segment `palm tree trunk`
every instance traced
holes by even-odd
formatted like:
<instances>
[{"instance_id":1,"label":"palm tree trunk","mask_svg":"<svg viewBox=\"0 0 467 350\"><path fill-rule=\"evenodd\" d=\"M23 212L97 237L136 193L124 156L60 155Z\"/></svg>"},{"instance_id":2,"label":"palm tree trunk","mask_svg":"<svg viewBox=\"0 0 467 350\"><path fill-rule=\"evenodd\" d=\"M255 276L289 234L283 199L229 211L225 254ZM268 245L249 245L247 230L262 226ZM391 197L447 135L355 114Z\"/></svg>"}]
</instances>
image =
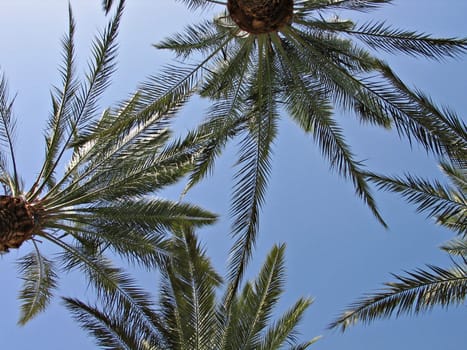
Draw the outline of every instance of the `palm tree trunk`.
<instances>
[{"instance_id":1,"label":"palm tree trunk","mask_svg":"<svg viewBox=\"0 0 467 350\"><path fill-rule=\"evenodd\" d=\"M227 5L230 15L234 22L243 30L253 34L261 34L276 31L282 27L290 23L293 15L293 0L228 0Z\"/></svg>"},{"instance_id":2,"label":"palm tree trunk","mask_svg":"<svg viewBox=\"0 0 467 350\"><path fill-rule=\"evenodd\" d=\"M0 252L7 252L11 248L17 248L26 240L31 238L34 230L34 217L32 208L25 200L19 197L5 196L0 196Z\"/></svg>"}]
</instances>

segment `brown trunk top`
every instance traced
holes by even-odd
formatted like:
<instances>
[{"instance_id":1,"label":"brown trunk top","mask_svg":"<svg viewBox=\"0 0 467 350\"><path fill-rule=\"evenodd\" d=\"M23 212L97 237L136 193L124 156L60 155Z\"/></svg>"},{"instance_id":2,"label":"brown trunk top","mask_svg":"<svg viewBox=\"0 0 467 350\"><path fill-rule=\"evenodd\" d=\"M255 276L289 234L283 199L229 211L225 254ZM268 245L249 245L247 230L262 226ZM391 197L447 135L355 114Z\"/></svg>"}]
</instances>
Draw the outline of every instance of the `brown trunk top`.
<instances>
[{"instance_id":1,"label":"brown trunk top","mask_svg":"<svg viewBox=\"0 0 467 350\"><path fill-rule=\"evenodd\" d=\"M35 224L34 211L30 204L26 202L22 197L0 196L0 252L6 252L10 248L17 248L25 241L31 238L33 234Z\"/></svg>"},{"instance_id":2,"label":"brown trunk top","mask_svg":"<svg viewBox=\"0 0 467 350\"><path fill-rule=\"evenodd\" d=\"M230 15L234 22L243 30L249 33L256 34L261 34L276 31L291 22L293 15L293 0L228 0L227 7Z\"/></svg>"}]
</instances>

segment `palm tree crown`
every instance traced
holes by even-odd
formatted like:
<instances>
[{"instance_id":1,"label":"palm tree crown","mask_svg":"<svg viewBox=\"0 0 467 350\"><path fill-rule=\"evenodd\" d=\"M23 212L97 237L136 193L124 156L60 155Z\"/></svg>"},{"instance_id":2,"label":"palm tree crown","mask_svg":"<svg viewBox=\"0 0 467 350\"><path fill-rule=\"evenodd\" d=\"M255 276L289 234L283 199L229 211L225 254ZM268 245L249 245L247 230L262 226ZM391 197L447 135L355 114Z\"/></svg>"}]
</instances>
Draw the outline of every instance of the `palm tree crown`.
<instances>
[{"instance_id":1,"label":"palm tree crown","mask_svg":"<svg viewBox=\"0 0 467 350\"><path fill-rule=\"evenodd\" d=\"M221 302L216 300L216 290L222 283L222 279L213 269L205 253L200 247L192 231L185 229L177 229L171 246L172 255L162 272L162 277L157 308L150 310L150 301L141 299L140 303L132 305L132 309L139 308L146 310L147 317L145 322L138 322L126 316L131 310L120 309L111 304L104 304L103 308L89 305L76 299L65 298L66 305L76 320L94 337L102 348L141 350L214 349L220 350L257 349L271 350L276 349L307 349L317 338L301 344L296 341L296 328L311 300L302 297L274 323L270 321L275 306L278 302L283 289L284 279L284 246L275 246L269 254L260 272L254 281L246 283L242 291L234 296L232 303L228 306L224 297Z\"/></svg>"},{"instance_id":2,"label":"palm tree crown","mask_svg":"<svg viewBox=\"0 0 467 350\"><path fill-rule=\"evenodd\" d=\"M29 189L25 190L16 164L13 139L15 123L12 114L12 102L8 97L6 79L2 76L0 80L0 180L5 192L0 198L0 252L7 253L9 249L21 247L25 241L31 243L33 252L24 256L19 262L24 284L20 297L23 302L20 323L24 323L45 308L57 283L57 268L67 271L79 268L102 295L108 293L123 303L131 302L132 292L121 284L126 277L120 270L114 267L104 253L108 249L132 262L151 267L161 263L167 253L167 229L175 224L205 225L214 221L216 216L193 205L164 200L155 196L157 192L185 176L192 166L195 149L190 142L169 141L168 121L179 105L154 102L150 90L142 89L116 108L106 110L96 119L98 98L109 84L109 78L115 67L117 33L124 5L122 0L107 28L93 43L93 57L85 80L81 82L75 76L74 38L75 24L71 9L69 13L69 31L63 41L64 61L61 71L63 85L52 92L52 111L47 127L45 160L36 180ZM62 250L56 259L50 260L41 253L40 244L47 241ZM59 173L58 167L68 155L69 160L64 171ZM140 122L142 114L147 117L147 122Z\"/></svg>"},{"instance_id":3,"label":"palm tree crown","mask_svg":"<svg viewBox=\"0 0 467 350\"><path fill-rule=\"evenodd\" d=\"M394 130L411 142L418 142L431 153L451 155L461 149L467 149L466 141L453 132L443 114L432 108L427 98L420 92L411 90L398 78L384 61L374 56L371 52L382 51L438 60L459 55L467 51L467 39L439 39L423 34L393 28L381 22L368 22L360 25L334 15L339 10L365 12L390 2L389 0L318 0L298 1L230 0L226 2L203 0L181 0L193 9L217 5L227 6L227 11L200 24L188 26L184 31L162 41L155 47L171 50L187 64L178 66L170 65L160 78L158 88L168 94L190 95L194 92L213 101L206 120L198 129L199 134L206 135L205 151L201 152L187 190L210 172L216 159L230 139L240 137L240 147L232 199L233 235L238 239L232 250L230 275L233 285L237 285L247 263L256 240L260 208L263 203L271 166L272 145L277 136L278 121L285 112L316 142L331 168L353 183L357 196L361 197L380 222L385 225L373 198L366 178L364 165L353 153L338 122L340 114L347 113L354 116L360 122Z\"/></svg>"}]
</instances>

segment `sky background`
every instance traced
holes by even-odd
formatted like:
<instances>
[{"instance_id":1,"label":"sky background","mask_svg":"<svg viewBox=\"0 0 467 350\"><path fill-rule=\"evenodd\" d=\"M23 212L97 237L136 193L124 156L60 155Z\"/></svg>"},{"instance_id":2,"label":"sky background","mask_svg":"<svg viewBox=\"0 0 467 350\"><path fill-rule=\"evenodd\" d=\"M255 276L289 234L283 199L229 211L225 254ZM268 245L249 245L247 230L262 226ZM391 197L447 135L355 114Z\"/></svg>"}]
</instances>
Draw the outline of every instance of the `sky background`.
<instances>
[{"instance_id":1,"label":"sky background","mask_svg":"<svg viewBox=\"0 0 467 350\"><path fill-rule=\"evenodd\" d=\"M465 305L447 310L436 309L421 316L378 321L368 326L355 326L343 334L325 329L338 313L364 293L378 289L382 282L392 280L390 274L430 264L449 266L450 260L437 247L454 236L419 214L395 194L375 193L380 209L389 226L388 231L381 227L361 201L355 197L352 186L331 172L312 140L284 116L274 148L272 171L264 208L260 220L260 236L248 276L255 276L272 244L286 242L287 278L286 291L277 311L282 312L300 296L311 296L316 300L308 310L300 328L303 341L320 334L324 337L311 348L321 350L376 349L381 350L430 349L459 350L467 343L467 322ZM67 2L63 0L0 0L0 68L8 77L11 95L17 94L14 111L18 121L16 148L20 172L28 186L40 169L44 147L43 131L51 108L49 92L53 84L59 84L58 65L62 62L60 41L67 29ZM76 296L92 300L92 293L79 275L62 276L59 290L50 307L24 327L18 327L19 305L17 297L22 281L17 277L15 260L30 251L31 245L26 245L0 258L0 350L48 349L95 349L94 342L69 317L58 296ZM101 105L106 107L127 97L141 81L170 61L171 55L150 46L207 14L202 12L190 13L182 5L171 0L128 0L120 32L120 51L118 69ZM382 173L402 175L406 171L429 178L440 176L437 166L416 146L413 150L391 133L360 125L346 114L337 117L346 129L347 139L360 159L365 159L369 168ZM445 36L467 36L467 1L396 0L393 4L358 17L359 21L383 19L397 27ZM383 56L408 85L427 91L438 103L448 105L461 115L467 110L467 58L435 62L402 56ZM222 215L218 224L198 232L217 270L224 273L230 243L228 210L236 146L234 141L217 163L213 176L189 193L186 199ZM76 49L82 73L86 65L91 39L107 23L98 0L71 1L77 22ZM176 124L180 133L190 129L202 118L206 101L192 101L180 115ZM156 274L136 271L136 276L141 284L153 292L157 291ZM163 194L175 200L180 192L181 185ZM43 251L53 253L44 243Z\"/></svg>"}]
</instances>

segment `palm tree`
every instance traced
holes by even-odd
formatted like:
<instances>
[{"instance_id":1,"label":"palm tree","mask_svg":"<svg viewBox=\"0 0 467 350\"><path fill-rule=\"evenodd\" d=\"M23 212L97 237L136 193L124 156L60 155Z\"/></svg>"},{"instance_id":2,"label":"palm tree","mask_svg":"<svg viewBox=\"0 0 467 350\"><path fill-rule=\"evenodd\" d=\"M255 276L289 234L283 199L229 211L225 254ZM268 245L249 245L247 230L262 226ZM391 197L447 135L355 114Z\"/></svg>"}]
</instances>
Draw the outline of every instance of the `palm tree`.
<instances>
[{"instance_id":1,"label":"palm tree","mask_svg":"<svg viewBox=\"0 0 467 350\"><path fill-rule=\"evenodd\" d=\"M0 253L6 253L13 248L22 248L27 241L33 250L19 260L21 278L25 281L19 297L23 303L20 321L22 325L47 306L58 283L58 268L64 271L81 270L102 295L107 293L124 303L137 296L128 284L122 283L127 277L121 270L114 267L106 252L119 256L131 262L150 267L160 264L167 254L168 230L173 225L187 224L201 226L213 222L216 215L192 205L165 200L155 196L157 192L178 181L191 169L196 148L188 141L171 141L167 123L179 105L154 102L150 90L143 88L128 100L115 108L106 110L96 119L98 98L109 84L109 78L114 70L117 46L116 39L124 4L122 0L104 32L93 43L93 58L88 66L89 70L82 82L75 75L74 41L75 23L70 7L68 33L63 41L64 63L60 71L63 85L52 92L52 112L48 122L44 162L33 184L27 190L21 178L15 157L14 140L15 123L12 110L13 101L9 98L6 79L0 75L0 181L5 192L0 198ZM62 252L50 259L42 254L41 245L46 242L54 245ZM146 122L134 123L134 119L141 119L144 114ZM68 163L63 171L58 171L68 158Z\"/></svg>"},{"instance_id":2,"label":"palm tree","mask_svg":"<svg viewBox=\"0 0 467 350\"><path fill-rule=\"evenodd\" d=\"M318 338L298 345L296 328L305 310L311 303L311 299L301 298L275 322L271 322L272 313L283 291L285 273L284 266L284 245L276 246L270 252L259 274L254 281L245 283L242 292L235 295L231 304L227 306L225 297L220 301L216 300L216 289L222 285L222 279L214 270L208 258L191 230L178 228L174 233L174 238L171 245L172 255L162 273L157 307L148 313L147 323L139 323L127 316L129 310L119 308L112 304L106 304L101 308L84 303L76 299L65 298L65 303L75 319L96 339L100 347L107 349L153 350L160 349L168 350L187 349L197 350L208 349L305 349ZM151 304L149 299L141 301L142 307Z\"/></svg>"},{"instance_id":3,"label":"palm tree","mask_svg":"<svg viewBox=\"0 0 467 350\"><path fill-rule=\"evenodd\" d=\"M424 34L396 29L379 22L369 22L360 25L333 15L338 10L367 12L391 1L387 0L315 0L301 1L279 0L236 0L220 1L198 0L181 0L193 9L217 5L226 6L226 12L200 24L188 26L184 31L162 41L155 47L172 50L185 63L169 66L160 76L156 86L161 100L167 95L189 96L194 93L213 100L206 119L197 131L206 141L188 185L187 190L206 176L212 169L215 161L229 141L235 137L240 137L240 146L232 198L232 232L237 241L232 247L229 275L232 291L236 290L255 244L259 222L259 216L271 170L272 145L276 138L279 118L285 113L315 140L331 168L353 183L357 196L361 197L380 222L385 225L372 196L365 174L364 164L353 153L338 122L340 114L350 114L364 124L371 124L387 129L393 129L411 142L418 142L431 153L451 156L458 148L466 149L467 143L452 131L444 115L431 108L423 94L409 89L392 71L388 65L371 54L376 50L437 60L458 56L467 51L467 39L438 39ZM110 6L112 1L104 1L104 5Z\"/></svg>"},{"instance_id":4,"label":"palm tree","mask_svg":"<svg viewBox=\"0 0 467 350\"><path fill-rule=\"evenodd\" d=\"M387 318L393 315L416 314L427 311L438 305L446 308L450 306L461 305L467 300L467 199L465 195L467 191L467 174L465 164L466 156L454 163L442 162L441 167L452 183L448 187L437 181L430 181L408 175L404 178L380 176L375 174L368 174L368 178L381 188L400 194L410 202L416 204L419 211L426 212L441 225L457 233L458 237L445 244L441 248L450 254L453 264L450 268L443 268L431 265L426 269L417 269L408 273L404 276L394 274L396 281L385 283L385 288L375 293L370 294L354 303L331 324L329 328L339 328L343 331L353 324L358 322L369 323L376 319ZM460 122L458 130L467 139L466 126Z\"/></svg>"}]
</instances>

